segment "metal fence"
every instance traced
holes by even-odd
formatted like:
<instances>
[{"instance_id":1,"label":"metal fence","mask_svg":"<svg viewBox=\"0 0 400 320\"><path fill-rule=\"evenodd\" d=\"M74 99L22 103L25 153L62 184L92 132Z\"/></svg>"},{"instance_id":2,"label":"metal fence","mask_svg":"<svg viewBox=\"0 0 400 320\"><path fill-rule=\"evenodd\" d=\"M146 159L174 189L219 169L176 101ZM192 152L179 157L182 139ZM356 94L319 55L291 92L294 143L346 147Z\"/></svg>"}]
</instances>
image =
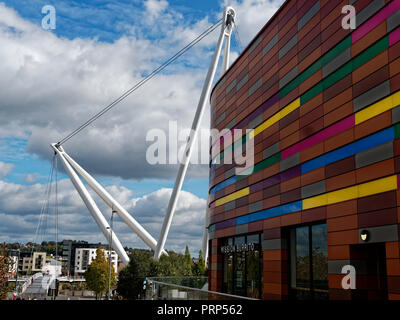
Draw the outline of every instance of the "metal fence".
<instances>
[{"instance_id":1,"label":"metal fence","mask_svg":"<svg viewBox=\"0 0 400 320\"><path fill-rule=\"evenodd\" d=\"M146 278L145 284L146 292L146 300L239 300L243 299L248 300L257 300L257 299L234 295L217 292L208 290L208 286L207 277L162 277L160 278Z\"/></svg>"}]
</instances>

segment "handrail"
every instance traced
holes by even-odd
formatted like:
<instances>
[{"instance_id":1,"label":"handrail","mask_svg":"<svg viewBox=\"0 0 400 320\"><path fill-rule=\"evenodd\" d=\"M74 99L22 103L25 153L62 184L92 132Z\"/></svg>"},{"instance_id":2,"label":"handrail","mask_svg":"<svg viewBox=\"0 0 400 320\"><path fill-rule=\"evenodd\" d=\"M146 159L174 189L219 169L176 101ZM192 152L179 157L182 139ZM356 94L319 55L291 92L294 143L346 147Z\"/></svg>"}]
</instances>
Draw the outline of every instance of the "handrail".
<instances>
[{"instance_id":1,"label":"handrail","mask_svg":"<svg viewBox=\"0 0 400 320\"><path fill-rule=\"evenodd\" d=\"M148 277L150 278L146 278L146 283L150 284L154 283L162 285L171 286L182 289L195 291L204 293L209 294L214 294L219 296L223 296L231 298L246 300L259 300L259 299L242 296L235 295L224 293L213 291L195 288L169 283L163 282L156 280L152 280L155 278ZM169 277L172 278L174 277Z\"/></svg>"}]
</instances>

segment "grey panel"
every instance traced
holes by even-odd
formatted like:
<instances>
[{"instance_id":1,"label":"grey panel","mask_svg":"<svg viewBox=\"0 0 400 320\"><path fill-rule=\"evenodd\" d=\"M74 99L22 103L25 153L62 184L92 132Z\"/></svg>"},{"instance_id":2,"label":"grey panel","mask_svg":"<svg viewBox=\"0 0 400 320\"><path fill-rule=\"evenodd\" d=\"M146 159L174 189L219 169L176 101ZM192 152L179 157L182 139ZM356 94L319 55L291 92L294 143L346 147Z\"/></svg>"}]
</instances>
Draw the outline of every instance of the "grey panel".
<instances>
[{"instance_id":1,"label":"grey panel","mask_svg":"<svg viewBox=\"0 0 400 320\"><path fill-rule=\"evenodd\" d=\"M358 231L358 235L359 235L358 239L360 244L363 243L375 243L379 242L398 241L398 226L397 224L395 225L391 225L383 226L368 228L360 228ZM369 234L369 240L365 242L361 240L361 239L360 235L362 230L368 230Z\"/></svg>"},{"instance_id":2,"label":"grey panel","mask_svg":"<svg viewBox=\"0 0 400 320\"><path fill-rule=\"evenodd\" d=\"M325 181L323 180L312 184L304 186L301 189L302 198L306 198L323 193L327 192L326 191Z\"/></svg>"},{"instance_id":3,"label":"grey panel","mask_svg":"<svg viewBox=\"0 0 400 320\"><path fill-rule=\"evenodd\" d=\"M393 157L393 142L391 141L373 148L368 150L366 150L360 153L356 154L355 159L356 164L356 168L360 168L380 161Z\"/></svg>"},{"instance_id":4,"label":"grey panel","mask_svg":"<svg viewBox=\"0 0 400 320\"><path fill-rule=\"evenodd\" d=\"M234 88L235 88L236 84L237 84L237 80L235 79L226 87L225 91L226 95L228 95L230 91Z\"/></svg>"},{"instance_id":5,"label":"grey panel","mask_svg":"<svg viewBox=\"0 0 400 320\"><path fill-rule=\"evenodd\" d=\"M228 211L232 210L236 208L236 201L234 200L225 204L224 205L224 211Z\"/></svg>"},{"instance_id":6,"label":"grey panel","mask_svg":"<svg viewBox=\"0 0 400 320\"><path fill-rule=\"evenodd\" d=\"M393 108L392 111L392 124L394 124L400 122L400 106Z\"/></svg>"},{"instance_id":7,"label":"grey panel","mask_svg":"<svg viewBox=\"0 0 400 320\"><path fill-rule=\"evenodd\" d=\"M262 36L259 36L251 46L249 49L249 53L250 53L259 45L263 38Z\"/></svg>"},{"instance_id":8,"label":"grey panel","mask_svg":"<svg viewBox=\"0 0 400 320\"><path fill-rule=\"evenodd\" d=\"M280 142L278 142L263 150L263 160L279 152L280 150Z\"/></svg>"},{"instance_id":9,"label":"grey panel","mask_svg":"<svg viewBox=\"0 0 400 320\"><path fill-rule=\"evenodd\" d=\"M231 129L235 126L236 122L236 118L233 119L233 120L229 122L226 126L227 129Z\"/></svg>"},{"instance_id":10,"label":"grey panel","mask_svg":"<svg viewBox=\"0 0 400 320\"><path fill-rule=\"evenodd\" d=\"M253 129L259 125L259 124L263 122L263 115L261 114L258 116L249 123L248 126L249 129Z\"/></svg>"},{"instance_id":11,"label":"grey panel","mask_svg":"<svg viewBox=\"0 0 400 320\"><path fill-rule=\"evenodd\" d=\"M350 265L350 260L328 260L328 273L331 274L341 274L342 267L346 265Z\"/></svg>"},{"instance_id":12,"label":"grey panel","mask_svg":"<svg viewBox=\"0 0 400 320\"><path fill-rule=\"evenodd\" d=\"M361 260L358 260L353 259L349 260L328 260L328 273L331 274L342 274L342 270L343 266L348 265L350 265L354 267L356 272L356 275L360 275L367 274L367 266L365 261Z\"/></svg>"},{"instance_id":13,"label":"grey panel","mask_svg":"<svg viewBox=\"0 0 400 320\"><path fill-rule=\"evenodd\" d=\"M390 32L400 25L400 10L398 11L387 19L387 32Z\"/></svg>"},{"instance_id":14,"label":"grey panel","mask_svg":"<svg viewBox=\"0 0 400 320\"><path fill-rule=\"evenodd\" d=\"M247 74L237 83L236 88L236 92L240 90L248 81L248 74Z\"/></svg>"},{"instance_id":15,"label":"grey panel","mask_svg":"<svg viewBox=\"0 0 400 320\"><path fill-rule=\"evenodd\" d=\"M316 13L320 10L320 4L318 0L310 9L298 22L298 30L300 30L303 26L307 24L308 21L312 19Z\"/></svg>"},{"instance_id":16,"label":"grey panel","mask_svg":"<svg viewBox=\"0 0 400 320\"><path fill-rule=\"evenodd\" d=\"M262 83L262 76L258 81L253 84L249 89L249 96L250 96L261 87Z\"/></svg>"},{"instance_id":17,"label":"grey panel","mask_svg":"<svg viewBox=\"0 0 400 320\"><path fill-rule=\"evenodd\" d=\"M277 44L278 40L278 34L277 34L264 46L263 51L263 56L265 55Z\"/></svg>"},{"instance_id":18,"label":"grey panel","mask_svg":"<svg viewBox=\"0 0 400 320\"><path fill-rule=\"evenodd\" d=\"M234 167L230 169L225 172L225 174L224 174L226 179L232 177L234 174L235 176L235 167Z\"/></svg>"},{"instance_id":19,"label":"grey panel","mask_svg":"<svg viewBox=\"0 0 400 320\"><path fill-rule=\"evenodd\" d=\"M385 6L385 0L374 0L362 10L361 11L356 13L356 27L358 27L367 20L379 10Z\"/></svg>"},{"instance_id":20,"label":"grey panel","mask_svg":"<svg viewBox=\"0 0 400 320\"><path fill-rule=\"evenodd\" d=\"M287 249L287 243L285 239L272 239L268 240L263 240L262 243L262 250L272 250Z\"/></svg>"},{"instance_id":21,"label":"grey panel","mask_svg":"<svg viewBox=\"0 0 400 320\"><path fill-rule=\"evenodd\" d=\"M261 199L260 201L251 203L249 204L248 209L249 213L250 213L262 210L263 206L263 202Z\"/></svg>"},{"instance_id":22,"label":"grey panel","mask_svg":"<svg viewBox=\"0 0 400 320\"><path fill-rule=\"evenodd\" d=\"M225 83L226 77L223 77L219 82L216 87L216 91L217 90Z\"/></svg>"},{"instance_id":23,"label":"grey panel","mask_svg":"<svg viewBox=\"0 0 400 320\"><path fill-rule=\"evenodd\" d=\"M248 233L248 224L240 224L242 225L237 225L235 230L236 232L236 234Z\"/></svg>"},{"instance_id":24,"label":"grey panel","mask_svg":"<svg viewBox=\"0 0 400 320\"><path fill-rule=\"evenodd\" d=\"M281 88L283 87L296 77L298 74L298 69L297 65L292 69L279 80L279 88Z\"/></svg>"},{"instance_id":25,"label":"grey panel","mask_svg":"<svg viewBox=\"0 0 400 320\"><path fill-rule=\"evenodd\" d=\"M353 106L354 112L358 111L371 104L377 101L390 94L390 81L388 80L373 88L359 96L353 100Z\"/></svg>"},{"instance_id":26,"label":"grey panel","mask_svg":"<svg viewBox=\"0 0 400 320\"><path fill-rule=\"evenodd\" d=\"M349 4L351 5L355 3L357 0L349 0Z\"/></svg>"},{"instance_id":27,"label":"grey panel","mask_svg":"<svg viewBox=\"0 0 400 320\"><path fill-rule=\"evenodd\" d=\"M225 118L226 114L225 116L225 112L223 112L216 120L216 125L217 125L222 122Z\"/></svg>"},{"instance_id":28,"label":"grey panel","mask_svg":"<svg viewBox=\"0 0 400 320\"><path fill-rule=\"evenodd\" d=\"M285 159L280 162L280 171L283 171L295 166L299 164L300 162L300 153L297 153Z\"/></svg>"},{"instance_id":29,"label":"grey panel","mask_svg":"<svg viewBox=\"0 0 400 320\"><path fill-rule=\"evenodd\" d=\"M280 59L290 51L297 43L297 34L289 40L279 51L279 59Z\"/></svg>"},{"instance_id":30,"label":"grey panel","mask_svg":"<svg viewBox=\"0 0 400 320\"><path fill-rule=\"evenodd\" d=\"M215 118L214 117L216 113L216 108L213 108L211 112L211 118Z\"/></svg>"},{"instance_id":31,"label":"grey panel","mask_svg":"<svg viewBox=\"0 0 400 320\"><path fill-rule=\"evenodd\" d=\"M327 77L330 74L336 70L347 62L351 59L351 50L352 49L348 48L336 57L330 62L322 68L322 74L323 78Z\"/></svg>"}]
</instances>

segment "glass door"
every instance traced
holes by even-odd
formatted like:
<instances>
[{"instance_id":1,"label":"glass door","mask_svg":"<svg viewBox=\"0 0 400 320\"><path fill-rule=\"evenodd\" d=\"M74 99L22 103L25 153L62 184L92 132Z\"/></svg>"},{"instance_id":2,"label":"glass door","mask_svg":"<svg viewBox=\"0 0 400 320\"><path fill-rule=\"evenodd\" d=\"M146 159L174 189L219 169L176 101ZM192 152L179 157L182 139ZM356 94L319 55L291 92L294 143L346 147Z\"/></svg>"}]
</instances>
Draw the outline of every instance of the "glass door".
<instances>
[{"instance_id":1,"label":"glass door","mask_svg":"<svg viewBox=\"0 0 400 320\"><path fill-rule=\"evenodd\" d=\"M299 300L305 300L314 299L319 300L324 299L328 299L328 270L327 247L327 241L326 224L318 224L299 227L292 229L290 233L290 297Z\"/></svg>"}]
</instances>

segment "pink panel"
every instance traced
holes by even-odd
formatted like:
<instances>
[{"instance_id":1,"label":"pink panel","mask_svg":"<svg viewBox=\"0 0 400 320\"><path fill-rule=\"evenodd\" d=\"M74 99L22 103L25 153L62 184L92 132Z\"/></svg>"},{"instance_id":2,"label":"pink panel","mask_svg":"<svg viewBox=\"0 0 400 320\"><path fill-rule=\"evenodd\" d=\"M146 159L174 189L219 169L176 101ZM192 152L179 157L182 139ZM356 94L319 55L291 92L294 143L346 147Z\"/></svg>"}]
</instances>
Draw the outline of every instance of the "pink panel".
<instances>
[{"instance_id":1,"label":"pink panel","mask_svg":"<svg viewBox=\"0 0 400 320\"><path fill-rule=\"evenodd\" d=\"M352 34L352 43L354 43L360 39L369 32L398 10L400 9L400 0L394 0L387 6L367 21L361 26L356 29Z\"/></svg>"},{"instance_id":2,"label":"pink panel","mask_svg":"<svg viewBox=\"0 0 400 320\"><path fill-rule=\"evenodd\" d=\"M308 148L329 138L354 126L355 124L355 116L354 114L350 116L329 127L310 137L286 149L281 152L281 158L282 160L292 155Z\"/></svg>"},{"instance_id":3,"label":"pink panel","mask_svg":"<svg viewBox=\"0 0 400 320\"><path fill-rule=\"evenodd\" d=\"M391 33L390 32L389 39L389 46L391 46L398 42L399 40L400 42L400 28L397 28L396 30Z\"/></svg>"}]
</instances>

